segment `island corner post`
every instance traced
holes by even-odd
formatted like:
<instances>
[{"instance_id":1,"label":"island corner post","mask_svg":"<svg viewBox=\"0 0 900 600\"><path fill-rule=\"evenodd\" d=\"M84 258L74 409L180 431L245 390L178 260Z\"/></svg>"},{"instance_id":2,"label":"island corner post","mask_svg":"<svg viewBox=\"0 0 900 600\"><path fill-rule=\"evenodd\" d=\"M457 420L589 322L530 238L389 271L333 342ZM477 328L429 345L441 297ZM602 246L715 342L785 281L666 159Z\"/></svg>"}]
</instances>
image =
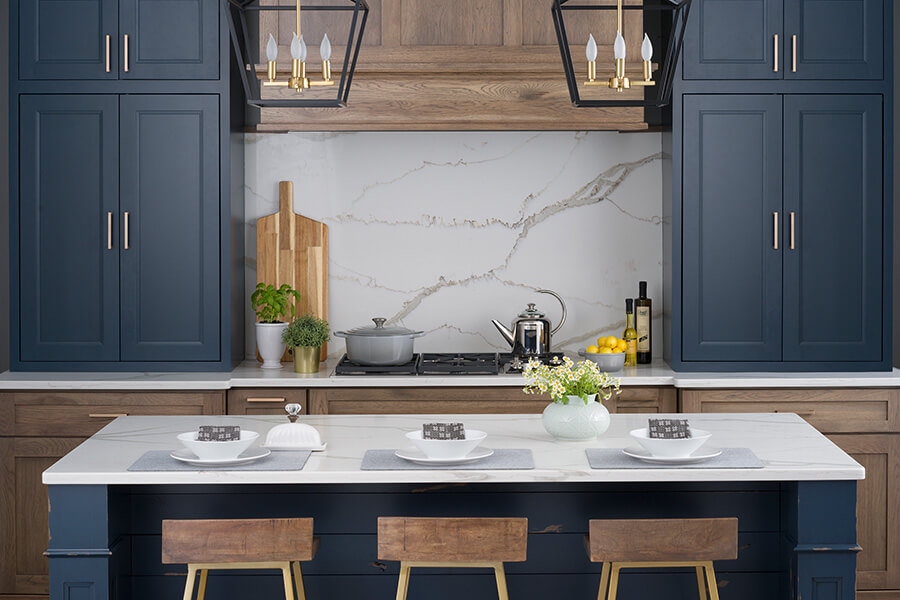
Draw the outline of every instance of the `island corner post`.
<instances>
[{"instance_id":1,"label":"island corner post","mask_svg":"<svg viewBox=\"0 0 900 600\"><path fill-rule=\"evenodd\" d=\"M377 561L375 535L377 516L521 516L529 519L528 561L508 568L510 596L521 600L543 598L564 592L570 598L596 598L601 565L589 563L581 541L591 518L739 517L740 558L715 565L722 600L773 598L840 600L855 598L856 538L856 480L814 481L694 483L601 483L279 484L50 485L50 541L47 553L50 564L50 600L158 599L180 597L184 583L183 565L161 565L160 545L161 520L171 518L314 517L315 533L323 539L319 555L303 566L308 598L393 598L398 565ZM414 577L409 597L492 599L496 593L488 572L436 569ZM620 598L696 598L692 572L673 568L640 573L623 572ZM282 597L280 577L274 574L212 573L208 588L211 598Z\"/></svg>"}]
</instances>

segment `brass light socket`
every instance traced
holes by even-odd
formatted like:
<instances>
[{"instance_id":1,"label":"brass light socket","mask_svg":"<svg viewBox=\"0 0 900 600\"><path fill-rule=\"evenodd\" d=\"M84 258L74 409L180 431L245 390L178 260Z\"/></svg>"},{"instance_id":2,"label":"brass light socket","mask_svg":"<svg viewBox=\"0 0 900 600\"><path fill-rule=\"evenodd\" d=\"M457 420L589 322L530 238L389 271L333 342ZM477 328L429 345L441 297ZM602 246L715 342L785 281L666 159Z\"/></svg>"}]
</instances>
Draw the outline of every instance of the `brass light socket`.
<instances>
[{"instance_id":1,"label":"brass light socket","mask_svg":"<svg viewBox=\"0 0 900 600\"><path fill-rule=\"evenodd\" d=\"M651 81L652 77L652 65L651 61L643 61L643 78L645 82Z\"/></svg>"},{"instance_id":2,"label":"brass light socket","mask_svg":"<svg viewBox=\"0 0 900 600\"><path fill-rule=\"evenodd\" d=\"M298 59L292 59L292 66L291 75L288 86L298 91L302 91L303 87L302 80L302 69L301 65L304 64Z\"/></svg>"},{"instance_id":3,"label":"brass light socket","mask_svg":"<svg viewBox=\"0 0 900 600\"><path fill-rule=\"evenodd\" d=\"M616 59L615 63L616 69L616 75L609 79L609 87L619 92L632 88L630 79L625 76L625 59Z\"/></svg>"},{"instance_id":4,"label":"brass light socket","mask_svg":"<svg viewBox=\"0 0 900 600\"><path fill-rule=\"evenodd\" d=\"M331 81L331 74L332 76L331 69L330 60L323 60L322 63L322 74L323 80L327 81Z\"/></svg>"},{"instance_id":5,"label":"brass light socket","mask_svg":"<svg viewBox=\"0 0 900 600\"><path fill-rule=\"evenodd\" d=\"M596 61L588 61L587 66L587 76L588 82L594 82L596 78Z\"/></svg>"},{"instance_id":6,"label":"brass light socket","mask_svg":"<svg viewBox=\"0 0 900 600\"><path fill-rule=\"evenodd\" d=\"M277 76L276 65L276 61L268 61L267 66L267 74L269 82L274 82Z\"/></svg>"}]
</instances>

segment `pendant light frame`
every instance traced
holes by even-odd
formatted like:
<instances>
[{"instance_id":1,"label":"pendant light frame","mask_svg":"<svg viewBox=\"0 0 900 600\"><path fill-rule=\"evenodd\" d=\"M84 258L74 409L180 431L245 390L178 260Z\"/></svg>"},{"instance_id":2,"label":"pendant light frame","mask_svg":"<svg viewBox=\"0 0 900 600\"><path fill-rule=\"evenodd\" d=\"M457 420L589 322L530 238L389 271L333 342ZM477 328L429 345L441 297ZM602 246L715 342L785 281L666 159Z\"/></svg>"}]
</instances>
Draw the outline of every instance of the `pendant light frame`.
<instances>
[{"instance_id":1,"label":"pendant light frame","mask_svg":"<svg viewBox=\"0 0 900 600\"><path fill-rule=\"evenodd\" d=\"M640 5L623 5L623 11L659 12L661 17L660 21L662 31L658 32L664 43L655 47L665 46L665 55L659 70L658 68L656 85L643 87L644 100L628 99L583 99L580 94L578 74L575 69L565 24L564 12L578 13L600 11L617 11L617 4L589 5L572 3L568 0L553 0L551 11L567 84L572 102L575 107L663 107L670 103L675 71L682 47L687 18L692 0L646 0ZM671 21L666 17L667 13L671 16Z\"/></svg>"},{"instance_id":2,"label":"pendant light frame","mask_svg":"<svg viewBox=\"0 0 900 600\"><path fill-rule=\"evenodd\" d=\"M346 107L370 8L365 0L347 0L347 5L301 5L301 13L308 11L347 12L352 11L351 22L338 85L335 98L305 98L304 94L309 92L298 93L296 98L263 99L261 92L263 86L257 74L251 50L254 38L248 25L247 14L253 12L295 11L296 7L292 5L260 5L258 0L223 0L226 6L226 14L236 57L240 69L243 88L248 105L262 108L341 108Z\"/></svg>"}]
</instances>

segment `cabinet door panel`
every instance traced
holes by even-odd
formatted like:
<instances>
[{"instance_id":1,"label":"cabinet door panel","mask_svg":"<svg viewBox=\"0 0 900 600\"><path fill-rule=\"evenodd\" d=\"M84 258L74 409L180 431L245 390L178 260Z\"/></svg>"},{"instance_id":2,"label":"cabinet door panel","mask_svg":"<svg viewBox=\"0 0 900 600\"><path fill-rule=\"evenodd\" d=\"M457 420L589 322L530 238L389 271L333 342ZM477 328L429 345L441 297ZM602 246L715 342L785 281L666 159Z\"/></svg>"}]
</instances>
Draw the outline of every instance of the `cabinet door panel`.
<instances>
[{"instance_id":1,"label":"cabinet door panel","mask_svg":"<svg viewBox=\"0 0 900 600\"><path fill-rule=\"evenodd\" d=\"M781 250L774 249L775 241L781 248L780 229L776 229L773 214L781 211L781 99L777 96L721 96L689 95L684 99L683 198L683 327L682 360L726 361L781 360Z\"/></svg>"},{"instance_id":2,"label":"cabinet door panel","mask_svg":"<svg viewBox=\"0 0 900 600\"><path fill-rule=\"evenodd\" d=\"M785 213L795 212L795 248L786 240L784 256L784 359L790 361L878 361L882 353L882 213L883 206L882 158L882 96L785 96Z\"/></svg>"},{"instance_id":3,"label":"cabinet door panel","mask_svg":"<svg viewBox=\"0 0 900 600\"><path fill-rule=\"evenodd\" d=\"M118 212L118 101L116 96L22 96L20 107L20 322L20 356L22 361L86 361L119 360L118 240L114 236L112 249L108 248L108 214Z\"/></svg>"},{"instance_id":4,"label":"cabinet door panel","mask_svg":"<svg viewBox=\"0 0 900 600\"><path fill-rule=\"evenodd\" d=\"M775 72L775 53L774 36L781 33L783 8L782 0L693 0L683 44L683 57L684 75L685 79L780 79L784 69L779 64L779 71ZM783 41L779 40L779 48L784 48Z\"/></svg>"},{"instance_id":5,"label":"cabinet door panel","mask_svg":"<svg viewBox=\"0 0 900 600\"><path fill-rule=\"evenodd\" d=\"M219 327L219 167L218 96L122 96L121 128L122 211L129 213L129 248L122 251L121 271L122 325L122 361L218 360L220 352Z\"/></svg>"},{"instance_id":6,"label":"cabinet door panel","mask_svg":"<svg viewBox=\"0 0 900 600\"><path fill-rule=\"evenodd\" d=\"M118 6L116 0L21 0L19 4L19 75L21 79L117 79L117 68L115 53L117 33L117 18ZM110 36L110 71L106 70L106 35Z\"/></svg>"},{"instance_id":7,"label":"cabinet door panel","mask_svg":"<svg viewBox=\"0 0 900 600\"><path fill-rule=\"evenodd\" d=\"M120 33L129 35L129 70L120 72L123 79L217 79L219 72L218 35L219 21L219 2L215 0L120 0ZM124 51L124 36L119 50Z\"/></svg>"},{"instance_id":8,"label":"cabinet door panel","mask_svg":"<svg viewBox=\"0 0 900 600\"><path fill-rule=\"evenodd\" d=\"M787 0L785 7L785 56L791 61L791 37L797 35L796 72L789 65L785 72L785 78L808 79L881 79L883 74L884 31L883 18L883 0Z\"/></svg>"}]
</instances>

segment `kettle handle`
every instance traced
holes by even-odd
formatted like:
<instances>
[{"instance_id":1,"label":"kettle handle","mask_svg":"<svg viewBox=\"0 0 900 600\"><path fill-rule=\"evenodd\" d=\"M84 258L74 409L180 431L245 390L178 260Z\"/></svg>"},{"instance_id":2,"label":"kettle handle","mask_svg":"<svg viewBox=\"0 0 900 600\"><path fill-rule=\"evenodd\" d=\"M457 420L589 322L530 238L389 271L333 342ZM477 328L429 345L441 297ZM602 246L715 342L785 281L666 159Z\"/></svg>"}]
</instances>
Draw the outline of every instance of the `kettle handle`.
<instances>
[{"instance_id":1,"label":"kettle handle","mask_svg":"<svg viewBox=\"0 0 900 600\"><path fill-rule=\"evenodd\" d=\"M560 319L556 327L551 330L551 335L554 335L564 324L566 320L567 314L567 310L566 305L562 297L557 293L551 290L547 289L539 289L536 293L544 293L549 294L553 296L557 299L561 306L562 310L562 314Z\"/></svg>"}]
</instances>

